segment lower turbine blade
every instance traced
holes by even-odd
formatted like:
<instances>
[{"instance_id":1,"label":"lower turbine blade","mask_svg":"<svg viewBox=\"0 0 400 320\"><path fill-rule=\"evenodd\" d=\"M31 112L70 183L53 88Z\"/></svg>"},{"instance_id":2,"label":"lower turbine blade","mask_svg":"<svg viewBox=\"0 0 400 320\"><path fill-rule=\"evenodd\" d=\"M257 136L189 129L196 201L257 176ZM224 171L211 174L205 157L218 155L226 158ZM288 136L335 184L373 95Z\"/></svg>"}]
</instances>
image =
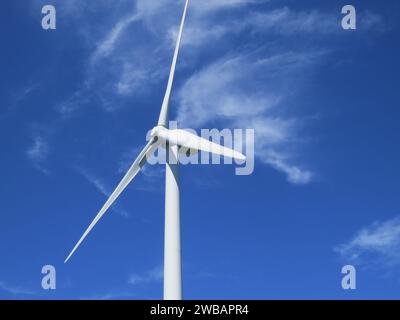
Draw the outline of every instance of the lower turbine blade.
<instances>
[{"instance_id":1,"label":"lower turbine blade","mask_svg":"<svg viewBox=\"0 0 400 320\"><path fill-rule=\"evenodd\" d=\"M137 174L143 166L147 157L151 156L157 146L156 140L152 139L141 152L128 171L117 187L99 212L75 246L64 262L65 264L69 260L89 233L106 212L133 179Z\"/></svg>"}]
</instances>

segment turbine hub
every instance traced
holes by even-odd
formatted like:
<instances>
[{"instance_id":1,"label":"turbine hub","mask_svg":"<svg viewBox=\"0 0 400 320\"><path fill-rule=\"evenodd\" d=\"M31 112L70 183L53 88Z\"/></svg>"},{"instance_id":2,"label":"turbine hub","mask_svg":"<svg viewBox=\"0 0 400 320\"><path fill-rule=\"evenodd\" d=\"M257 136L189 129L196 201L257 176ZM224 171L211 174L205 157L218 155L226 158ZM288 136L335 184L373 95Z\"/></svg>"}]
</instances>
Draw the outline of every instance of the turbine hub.
<instances>
[{"instance_id":1,"label":"turbine hub","mask_svg":"<svg viewBox=\"0 0 400 320\"><path fill-rule=\"evenodd\" d=\"M157 126L152 129L150 134L152 138L156 137L160 138L163 137L168 130L162 126Z\"/></svg>"}]
</instances>

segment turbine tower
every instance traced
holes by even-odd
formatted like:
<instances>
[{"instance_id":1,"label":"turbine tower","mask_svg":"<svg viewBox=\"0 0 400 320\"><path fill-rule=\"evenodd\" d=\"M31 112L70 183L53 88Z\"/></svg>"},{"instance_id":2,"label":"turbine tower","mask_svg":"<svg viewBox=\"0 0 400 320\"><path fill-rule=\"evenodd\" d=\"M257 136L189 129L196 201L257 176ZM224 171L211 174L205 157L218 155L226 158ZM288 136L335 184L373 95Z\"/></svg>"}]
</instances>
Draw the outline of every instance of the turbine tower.
<instances>
[{"instance_id":1,"label":"turbine tower","mask_svg":"<svg viewBox=\"0 0 400 320\"><path fill-rule=\"evenodd\" d=\"M141 152L119 184L94 219L82 236L66 259L65 264L69 260L96 224L102 217L143 167L158 147L162 147L166 148L167 159L166 163L165 190L165 222L164 257L164 300L182 300L182 279L181 272L180 199L179 166L179 151L181 147L187 150L200 151L207 152L244 161L246 159L244 155L237 151L217 144L184 130L168 128L170 99L179 52L186 16L188 10L189 0L186 1L178 35L166 91L163 101L157 126L152 129L150 136L150 140Z\"/></svg>"}]
</instances>

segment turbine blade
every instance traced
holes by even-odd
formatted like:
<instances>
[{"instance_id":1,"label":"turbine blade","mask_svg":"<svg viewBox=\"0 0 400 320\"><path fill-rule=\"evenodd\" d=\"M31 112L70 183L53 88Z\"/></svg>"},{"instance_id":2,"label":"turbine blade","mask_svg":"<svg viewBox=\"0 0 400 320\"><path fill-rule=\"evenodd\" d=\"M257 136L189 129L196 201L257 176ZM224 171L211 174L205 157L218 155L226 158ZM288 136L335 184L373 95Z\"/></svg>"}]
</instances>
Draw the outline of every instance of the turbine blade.
<instances>
[{"instance_id":1,"label":"turbine blade","mask_svg":"<svg viewBox=\"0 0 400 320\"><path fill-rule=\"evenodd\" d=\"M171 93L173 85L176 66L179 53L182 35L188 7L189 1L190 0L186 0L186 1L179 31L176 44L175 50L171 67L168 82L166 91L162 105L158 123L159 126L167 127L169 107Z\"/></svg>"},{"instance_id":2,"label":"turbine blade","mask_svg":"<svg viewBox=\"0 0 400 320\"><path fill-rule=\"evenodd\" d=\"M144 165L147 157L151 155L157 146L158 145L154 139L149 141L149 142L139 155L117 187L89 226L75 246L64 262L65 264L69 260L89 233L106 212L133 179Z\"/></svg>"},{"instance_id":3,"label":"turbine blade","mask_svg":"<svg viewBox=\"0 0 400 320\"><path fill-rule=\"evenodd\" d=\"M168 130L167 136L168 134L167 140L172 144L176 144L185 148L208 152L215 154L232 158L242 161L246 160L246 157L241 153L235 150L225 147L196 135L184 130L177 129L175 130Z\"/></svg>"}]
</instances>

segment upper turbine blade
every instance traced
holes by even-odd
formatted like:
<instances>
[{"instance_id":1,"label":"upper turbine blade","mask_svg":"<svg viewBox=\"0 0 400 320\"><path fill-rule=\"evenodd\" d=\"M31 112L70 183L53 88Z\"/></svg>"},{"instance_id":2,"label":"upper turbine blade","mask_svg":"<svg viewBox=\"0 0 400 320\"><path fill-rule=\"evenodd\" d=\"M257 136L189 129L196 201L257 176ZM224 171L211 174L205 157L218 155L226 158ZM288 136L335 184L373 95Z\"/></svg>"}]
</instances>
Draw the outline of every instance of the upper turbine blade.
<instances>
[{"instance_id":1,"label":"upper turbine blade","mask_svg":"<svg viewBox=\"0 0 400 320\"><path fill-rule=\"evenodd\" d=\"M152 155L153 152L157 146L156 140L152 139L149 142L139 155L117 187L99 212L75 246L64 262L65 263L68 261L89 233L106 212L137 174L143 166L148 156Z\"/></svg>"},{"instance_id":2,"label":"upper turbine blade","mask_svg":"<svg viewBox=\"0 0 400 320\"><path fill-rule=\"evenodd\" d=\"M170 143L179 145L180 146L191 149L208 152L219 155L236 159L242 161L246 160L246 157L241 153L235 150L225 147L196 135L184 130L177 129L175 130L168 130L167 133L168 136L167 139Z\"/></svg>"},{"instance_id":3,"label":"upper turbine blade","mask_svg":"<svg viewBox=\"0 0 400 320\"><path fill-rule=\"evenodd\" d=\"M169 107L170 98L173 85L175 71L178 57L179 53L180 45L184 26L187 10L188 8L189 0L186 0L186 2L179 31L173 59L166 91L160 113L158 124L160 126L167 127Z\"/></svg>"}]
</instances>

